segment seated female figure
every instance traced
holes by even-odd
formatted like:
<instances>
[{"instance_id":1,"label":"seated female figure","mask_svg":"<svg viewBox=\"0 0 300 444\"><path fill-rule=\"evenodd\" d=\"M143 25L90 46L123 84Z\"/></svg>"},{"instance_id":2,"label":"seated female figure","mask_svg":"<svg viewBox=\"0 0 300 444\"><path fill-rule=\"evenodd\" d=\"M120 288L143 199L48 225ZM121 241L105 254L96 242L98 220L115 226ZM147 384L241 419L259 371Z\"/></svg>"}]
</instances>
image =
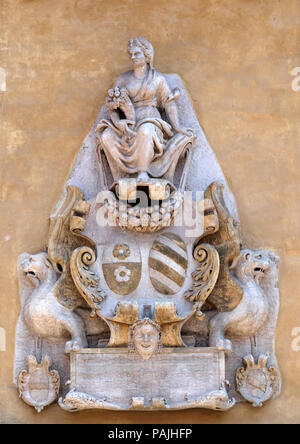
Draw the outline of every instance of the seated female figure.
<instances>
[{"instance_id":1,"label":"seated female figure","mask_svg":"<svg viewBox=\"0 0 300 444\"><path fill-rule=\"evenodd\" d=\"M100 148L105 152L114 180L124 177L133 177L137 175L139 181L147 181L148 177L163 178L172 181L177 162L186 149L194 141L194 135L192 130L181 129L180 125L176 100L180 95L179 89L171 90L164 75L153 69L153 59L154 53L152 45L144 38L136 38L129 41L128 50L133 66L132 70L121 75L116 82L114 89L110 90L106 103L110 112L110 120L102 120L96 131L100 142ZM164 120L160 115L164 110L168 121Z\"/></svg>"}]
</instances>

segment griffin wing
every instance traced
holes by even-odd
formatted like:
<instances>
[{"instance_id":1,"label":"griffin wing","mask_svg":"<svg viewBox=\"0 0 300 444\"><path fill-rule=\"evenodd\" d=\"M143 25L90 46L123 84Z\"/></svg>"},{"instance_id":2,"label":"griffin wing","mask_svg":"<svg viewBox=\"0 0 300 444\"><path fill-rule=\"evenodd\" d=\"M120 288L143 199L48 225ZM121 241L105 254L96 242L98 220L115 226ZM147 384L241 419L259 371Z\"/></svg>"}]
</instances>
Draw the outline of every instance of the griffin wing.
<instances>
[{"instance_id":1,"label":"griffin wing","mask_svg":"<svg viewBox=\"0 0 300 444\"><path fill-rule=\"evenodd\" d=\"M82 235L85 225L85 221L84 216L88 215L90 209L90 205L84 201L82 193L78 187L68 186L64 195L56 210L50 220L50 226L48 242L48 255L53 266L60 276L53 290L56 297L62 305L72 310L79 306L85 306L85 302L75 285L71 274L70 265L71 256L75 249L85 246L91 248L94 252L96 249L94 242L87 237Z\"/></svg>"},{"instance_id":2,"label":"griffin wing","mask_svg":"<svg viewBox=\"0 0 300 444\"><path fill-rule=\"evenodd\" d=\"M241 248L241 240L240 227L231 216L225 204L223 196L223 187L216 183L212 183L206 192L205 197L212 200L215 206L218 215L220 227L218 232L204 238L200 242L206 242L214 246L219 253L220 261L220 270L218 279L215 286L208 299L207 308L209 304L220 311L231 311L240 303L243 293L242 289L232 275L230 271L230 266L235 258L240 254Z\"/></svg>"}]
</instances>

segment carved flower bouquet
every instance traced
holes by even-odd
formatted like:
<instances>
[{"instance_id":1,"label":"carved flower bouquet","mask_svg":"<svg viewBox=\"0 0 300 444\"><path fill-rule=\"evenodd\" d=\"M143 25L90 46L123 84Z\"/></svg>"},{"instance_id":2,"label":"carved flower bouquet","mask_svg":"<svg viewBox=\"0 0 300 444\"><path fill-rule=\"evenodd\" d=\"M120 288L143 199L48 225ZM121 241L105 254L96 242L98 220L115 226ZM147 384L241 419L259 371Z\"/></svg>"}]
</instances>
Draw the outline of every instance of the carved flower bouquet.
<instances>
[{"instance_id":1,"label":"carved flower bouquet","mask_svg":"<svg viewBox=\"0 0 300 444\"><path fill-rule=\"evenodd\" d=\"M135 121L135 110L132 102L129 96L126 88L121 88L117 87L108 91L108 95L106 99L106 105L110 111L121 110L127 120Z\"/></svg>"}]
</instances>

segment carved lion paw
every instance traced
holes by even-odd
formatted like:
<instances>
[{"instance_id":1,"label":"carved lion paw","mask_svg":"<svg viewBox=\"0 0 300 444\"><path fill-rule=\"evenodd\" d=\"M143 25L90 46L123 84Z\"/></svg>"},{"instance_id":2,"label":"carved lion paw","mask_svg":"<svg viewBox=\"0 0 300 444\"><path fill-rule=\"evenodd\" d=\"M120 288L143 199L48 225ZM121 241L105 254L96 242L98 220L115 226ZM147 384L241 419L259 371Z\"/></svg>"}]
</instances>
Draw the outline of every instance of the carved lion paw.
<instances>
[{"instance_id":1,"label":"carved lion paw","mask_svg":"<svg viewBox=\"0 0 300 444\"><path fill-rule=\"evenodd\" d=\"M73 351L77 351L81 349L86 348L87 345L86 342L81 339L77 338L76 337L75 339L68 341L65 346L65 353L68 354L72 352Z\"/></svg>"}]
</instances>

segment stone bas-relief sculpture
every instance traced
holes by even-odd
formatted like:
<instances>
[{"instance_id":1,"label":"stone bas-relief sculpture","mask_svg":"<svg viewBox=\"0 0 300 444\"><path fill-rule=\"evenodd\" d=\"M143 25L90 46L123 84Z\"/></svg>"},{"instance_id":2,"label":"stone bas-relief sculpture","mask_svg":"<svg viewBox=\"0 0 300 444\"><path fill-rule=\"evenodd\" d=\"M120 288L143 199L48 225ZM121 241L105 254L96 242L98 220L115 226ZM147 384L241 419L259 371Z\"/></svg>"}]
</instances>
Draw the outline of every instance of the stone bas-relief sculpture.
<instances>
[{"instance_id":1,"label":"stone bas-relief sculpture","mask_svg":"<svg viewBox=\"0 0 300 444\"><path fill-rule=\"evenodd\" d=\"M128 51L134 69L120 76L108 92L105 104L83 145L62 197L51 217L46 252L20 255L18 267L21 303L16 339L15 380L23 400L38 411L56 400L62 409L73 412L89 409L136 410L152 410L204 408L224 411L245 400L258 407L280 393L280 377L274 351L274 336L279 306L277 257L269 251L253 251L243 245L235 202L222 173L199 125L184 87L178 76L161 74L154 67L154 49L144 38L136 38L129 41Z\"/></svg>"}]
</instances>

